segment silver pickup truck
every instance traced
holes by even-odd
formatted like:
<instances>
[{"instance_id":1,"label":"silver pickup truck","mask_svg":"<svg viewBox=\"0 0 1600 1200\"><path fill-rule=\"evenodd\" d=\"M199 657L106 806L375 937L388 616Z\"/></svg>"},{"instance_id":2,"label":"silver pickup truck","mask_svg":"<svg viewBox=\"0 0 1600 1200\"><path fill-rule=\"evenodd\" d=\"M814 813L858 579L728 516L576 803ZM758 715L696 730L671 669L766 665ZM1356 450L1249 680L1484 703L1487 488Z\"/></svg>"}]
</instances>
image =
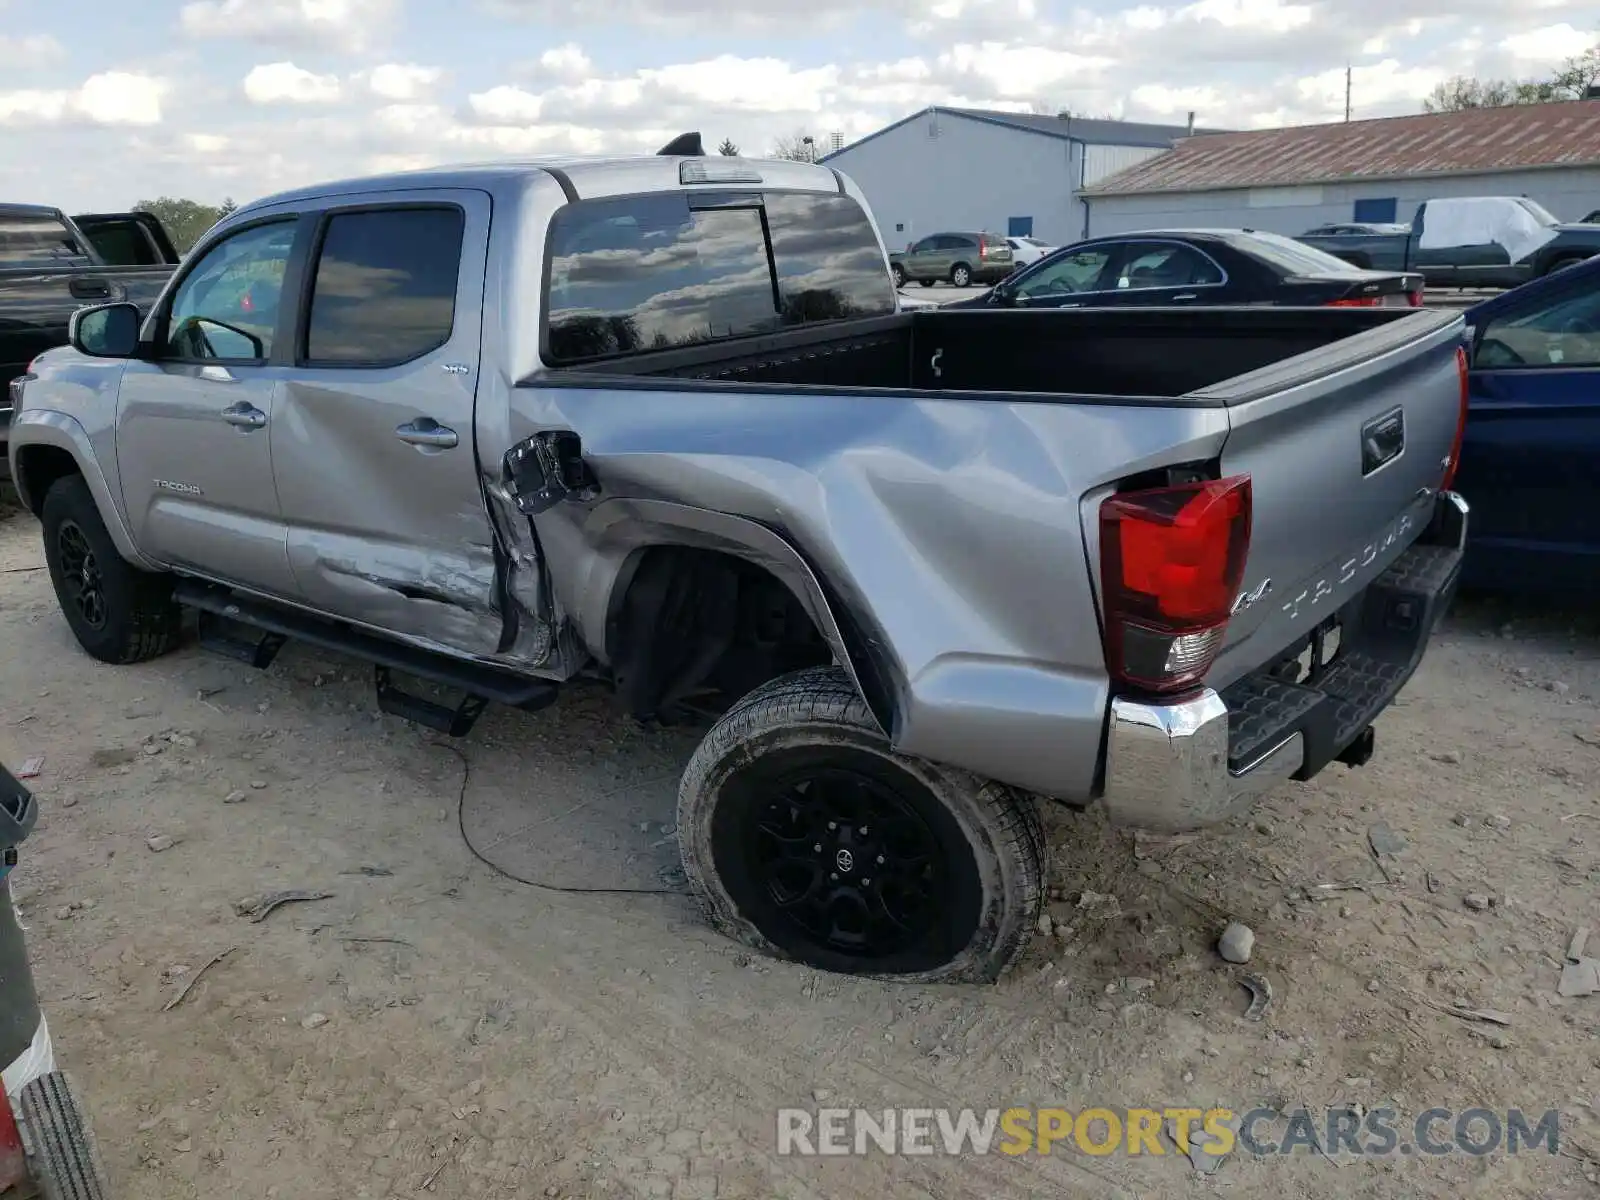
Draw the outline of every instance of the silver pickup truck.
<instances>
[{"instance_id":1,"label":"silver pickup truck","mask_svg":"<svg viewBox=\"0 0 1600 1200\"><path fill-rule=\"evenodd\" d=\"M126 664L174 649L190 609L202 643L264 668L290 637L371 660L381 708L460 736L489 701L537 710L578 673L608 679L626 710L646 720L721 708L680 785L679 836L686 871L717 925L752 945L831 970L926 980L993 978L1016 956L1038 918L1046 861L1037 804L1104 805L1114 820L1161 831L1197 828L1241 812L1264 787L1370 757L1374 721L1409 677L1454 589L1467 508L1450 490L1465 415L1461 317L1428 310L899 311L883 245L858 187L827 166L703 156L689 135L655 157L477 166L340 182L275 196L236 211L196 246L147 320L126 304L80 311L68 347L43 354L19 384L11 456L68 624L91 656Z\"/></svg>"}]
</instances>

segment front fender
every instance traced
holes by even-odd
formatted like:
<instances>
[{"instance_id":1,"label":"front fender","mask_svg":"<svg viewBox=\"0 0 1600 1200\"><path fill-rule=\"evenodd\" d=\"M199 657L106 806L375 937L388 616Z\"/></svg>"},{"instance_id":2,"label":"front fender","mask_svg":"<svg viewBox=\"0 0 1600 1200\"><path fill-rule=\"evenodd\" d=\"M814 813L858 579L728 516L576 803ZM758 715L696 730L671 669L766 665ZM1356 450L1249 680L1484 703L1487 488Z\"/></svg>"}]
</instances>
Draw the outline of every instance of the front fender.
<instances>
[{"instance_id":1,"label":"front fender","mask_svg":"<svg viewBox=\"0 0 1600 1200\"><path fill-rule=\"evenodd\" d=\"M891 715L902 689L883 677L883 668L871 660L869 639L841 624L819 578L798 551L778 532L747 518L668 501L632 498L603 500L590 511L582 527L588 562L575 571L569 611L588 647L601 662L612 662L614 648L607 646L608 620L618 586L627 586L626 568L638 552L654 546L679 546L726 553L767 571L795 596L887 734L892 724Z\"/></svg>"},{"instance_id":2,"label":"front fender","mask_svg":"<svg viewBox=\"0 0 1600 1200\"><path fill-rule=\"evenodd\" d=\"M39 512L48 486L61 476L59 471L43 471L36 458L40 449L51 448L69 455L88 485L102 519L119 553L128 561L147 570L160 570L160 565L144 556L134 542L116 493L107 481L88 434L80 422L71 415L53 410L21 410L13 416L9 449L13 481L25 506L35 513Z\"/></svg>"}]
</instances>

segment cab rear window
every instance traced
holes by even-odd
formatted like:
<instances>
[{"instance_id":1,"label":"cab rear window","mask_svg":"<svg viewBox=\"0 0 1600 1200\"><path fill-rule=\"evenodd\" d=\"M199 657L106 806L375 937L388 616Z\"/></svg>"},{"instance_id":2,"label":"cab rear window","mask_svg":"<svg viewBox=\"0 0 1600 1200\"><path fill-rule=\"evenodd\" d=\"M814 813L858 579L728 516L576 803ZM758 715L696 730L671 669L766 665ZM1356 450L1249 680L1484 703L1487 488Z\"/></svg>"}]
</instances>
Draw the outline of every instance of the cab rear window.
<instances>
[{"instance_id":1,"label":"cab rear window","mask_svg":"<svg viewBox=\"0 0 1600 1200\"><path fill-rule=\"evenodd\" d=\"M550 229L545 358L552 364L567 364L743 337L811 323L893 313L896 298L873 227L862 207L847 196L806 193L717 194L670 192L643 196L575 202L556 213Z\"/></svg>"}]
</instances>

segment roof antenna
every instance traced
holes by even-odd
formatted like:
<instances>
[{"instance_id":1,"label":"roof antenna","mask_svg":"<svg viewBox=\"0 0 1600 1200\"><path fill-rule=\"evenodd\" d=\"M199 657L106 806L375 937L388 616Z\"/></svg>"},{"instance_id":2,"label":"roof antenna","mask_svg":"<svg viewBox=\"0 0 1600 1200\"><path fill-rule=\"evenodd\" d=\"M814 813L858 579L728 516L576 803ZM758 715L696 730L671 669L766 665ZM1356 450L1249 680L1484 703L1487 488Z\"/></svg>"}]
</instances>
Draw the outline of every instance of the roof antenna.
<instances>
[{"instance_id":1,"label":"roof antenna","mask_svg":"<svg viewBox=\"0 0 1600 1200\"><path fill-rule=\"evenodd\" d=\"M658 156L704 157L706 153L700 132L696 131L682 134L675 138L657 152Z\"/></svg>"}]
</instances>

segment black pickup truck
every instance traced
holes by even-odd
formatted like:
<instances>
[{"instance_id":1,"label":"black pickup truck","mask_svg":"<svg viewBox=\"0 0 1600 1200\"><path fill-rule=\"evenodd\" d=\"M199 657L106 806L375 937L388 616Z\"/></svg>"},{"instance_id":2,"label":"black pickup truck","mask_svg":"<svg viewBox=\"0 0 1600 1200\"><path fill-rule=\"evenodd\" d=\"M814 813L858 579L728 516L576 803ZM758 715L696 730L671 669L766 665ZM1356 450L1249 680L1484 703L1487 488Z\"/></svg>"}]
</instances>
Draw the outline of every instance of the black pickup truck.
<instances>
[{"instance_id":1,"label":"black pickup truck","mask_svg":"<svg viewBox=\"0 0 1600 1200\"><path fill-rule=\"evenodd\" d=\"M143 212L91 214L70 218L57 209L35 205L0 204L0 381L7 389L0 392L0 474L3 469L12 409L8 383L23 374L32 359L45 350L66 343L69 317L76 309L94 304L127 301L148 312L180 258L169 236L155 216Z\"/></svg>"},{"instance_id":2,"label":"black pickup truck","mask_svg":"<svg viewBox=\"0 0 1600 1200\"><path fill-rule=\"evenodd\" d=\"M1364 269L1422 272L1429 287L1497 288L1517 286L1600 254L1600 228L1586 223L1562 223L1538 203L1526 197L1458 197L1423 201L1409 226L1388 226L1374 232L1343 232L1358 228L1353 225L1334 226L1338 232L1311 231L1298 237L1300 241Z\"/></svg>"}]
</instances>

